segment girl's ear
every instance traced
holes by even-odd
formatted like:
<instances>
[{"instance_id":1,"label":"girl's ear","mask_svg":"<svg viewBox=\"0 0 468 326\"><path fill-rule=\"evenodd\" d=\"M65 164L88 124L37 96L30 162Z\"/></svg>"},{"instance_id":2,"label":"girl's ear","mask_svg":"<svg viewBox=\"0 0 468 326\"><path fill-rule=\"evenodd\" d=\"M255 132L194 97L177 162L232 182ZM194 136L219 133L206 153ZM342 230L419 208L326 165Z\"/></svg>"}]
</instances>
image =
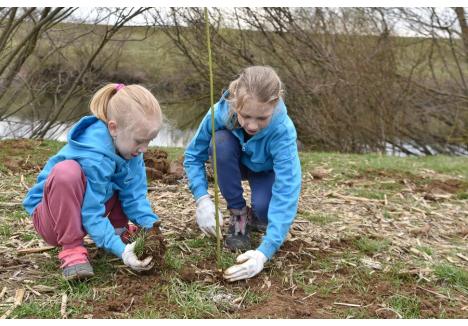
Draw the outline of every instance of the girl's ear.
<instances>
[{"instance_id":1,"label":"girl's ear","mask_svg":"<svg viewBox=\"0 0 468 326\"><path fill-rule=\"evenodd\" d=\"M108 123L108 128L109 132L113 138L117 136L117 122L114 120L110 120Z\"/></svg>"}]
</instances>

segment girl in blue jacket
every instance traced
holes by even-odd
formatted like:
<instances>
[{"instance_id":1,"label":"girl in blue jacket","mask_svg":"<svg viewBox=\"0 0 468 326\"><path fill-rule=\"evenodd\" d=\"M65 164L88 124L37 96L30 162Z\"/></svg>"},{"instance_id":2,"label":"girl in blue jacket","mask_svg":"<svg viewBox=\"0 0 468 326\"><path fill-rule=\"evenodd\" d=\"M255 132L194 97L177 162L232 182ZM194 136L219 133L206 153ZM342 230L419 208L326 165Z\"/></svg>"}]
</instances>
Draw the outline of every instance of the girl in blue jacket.
<instances>
[{"instance_id":1,"label":"girl in blue jacket","mask_svg":"<svg viewBox=\"0 0 468 326\"><path fill-rule=\"evenodd\" d=\"M266 231L259 247L255 250L249 250L237 257L237 264L226 270L224 277L231 282L252 277L263 269L264 263L274 255L286 238L289 229L296 215L301 184L301 169L297 148L295 127L287 114L287 110L282 98L283 92L282 84L277 74L271 67L261 66L254 66L244 69L237 79L231 82L228 89L214 106L218 178L220 190L227 203L230 214L230 222L224 245L232 250L238 249L243 250L250 249L250 231ZM215 207L207 191L208 186L205 171L205 163L211 153L211 114L209 110L186 150L184 164L190 188L196 200L196 221L202 232L208 235L215 235ZM241 181L246 179L250 182L252 210L247 206L244 198ZM219 215L221 226L223 216Z\"/></svg>"},{"instance_id":2,"label":"girl in blue jacket","mask_svg":"<svg viewBox=\"0 0 468 326\"><path fill-rule=\"evenodd\" d=\"M150 229L159 218L152 210L147 197L146 173L142 154L147 150L149 142L157 136L162 123L162 114L157 100L147 89L138 85L108 84L97 92L91 100L90 109L93 115L84 117L72 127L68 135L68 142L58 153L51 157L37 178L37 182L29 191L23 203L25 208L32 217L35 229L48 244L63 248L58 256L62 263L63 275L65 279L74 279L85 278L93 275L93 269L89 262L87 250L83 245L83 239L88 233L98 247L104 248L122 259L124 264L138 271L150 269L152 265L150 257L142 261L138 260L134 252L135 243L126 244L129 232L135 231L135 227L129 230L128 220L146 229Z\"/></svg>"}]
</instances>

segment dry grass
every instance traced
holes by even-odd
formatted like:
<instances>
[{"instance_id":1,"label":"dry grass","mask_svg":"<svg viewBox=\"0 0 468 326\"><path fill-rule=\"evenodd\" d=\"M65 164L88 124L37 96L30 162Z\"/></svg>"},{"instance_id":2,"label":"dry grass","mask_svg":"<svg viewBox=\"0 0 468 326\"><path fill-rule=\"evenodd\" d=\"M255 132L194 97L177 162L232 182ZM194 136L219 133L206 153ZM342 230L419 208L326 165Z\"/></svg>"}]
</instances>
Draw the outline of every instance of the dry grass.
<instances>
[{"instance_id":1,"label":"dry grass","mask_svg":"<svg viewBox=\"0 0 468 326\"><path fill-rule=\"evenodd\" d=\"M463 188L451 189L421 187L421 179L426 184L439 184L455 179L462 183L468 181L463 176L438 173L430 170L422 171L410 177L398 174L367 175L350 167L346 178L333 167L323 173L314 173L315 164L310 164L303 174L303 185L299 205L299 213L282 248L261 274L253 280L250 305L261 307L262 303L288 296L290 304L323 304L309 317L324 316L339 318L352 317L418 318L439 317L451 318L465 316L468 308L468 286L467 282L468 256L468 200L458 199L457 192ZM36 235L30 220L20 204L35 171L12 172L0 168L0 260L2 268L0 272L0 314L15 317L59 318L63 316L93 317L93 308L86 304L87 300L95 300L120 291L114 276L131 274L119 261L97 249L87 240L97 277L88 283L70 284L61 280L55 249L51 249ZM195 204L185 180L173 185L151 182L148 196L156 213L161 217L163 234L168 242L166 261L168 269L162 277L168 280L164 299L184 300L185 296L178 292L182 286L189 293L206 293L206 280L216 276L205 263L213 256L214 243L201 237L194 220ZM210 306L194 307L187 301L184 310L162 310L157 314L131 308L109 316L120 317L190 317L190 311L199 318L229 316ZM191 286L179 282L177 271L185 264L190 264L201 283L196 282ZM402 186L386 188L381 199L371 196L357 195L356 190L365 190L371 194L391 182ZM426 308L428 299L439 300L440 308ZM235 292L236 300L246 294L246 289L228 288ZM256 316L274 316L257 308ZM243 317L252 313L243 302ZM224 217L228 216L225 203L221 197ZM277 291L267 296L259 295L273 289ZM226 264L232 263L233 255L227 255ZM38 248L43 252L31 253L27 252ZM20 301L18 291L25 291ZM215 288L218 295L220 284L216 283ZM249 199L248 184L245 195ZM291 316L284 312L283 317Z\"/></svg>"}]
</instances>

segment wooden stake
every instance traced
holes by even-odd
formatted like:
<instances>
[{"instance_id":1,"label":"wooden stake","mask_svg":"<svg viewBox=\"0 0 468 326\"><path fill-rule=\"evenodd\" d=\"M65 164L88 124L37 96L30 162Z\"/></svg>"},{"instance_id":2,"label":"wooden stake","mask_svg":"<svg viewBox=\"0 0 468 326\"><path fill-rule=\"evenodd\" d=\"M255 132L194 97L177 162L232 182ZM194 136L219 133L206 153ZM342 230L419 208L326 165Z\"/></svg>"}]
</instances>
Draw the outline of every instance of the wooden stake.
<instances>
[{"instance_id":1,"label":"wooden stake","mask_svg":"<svg viewBox=\"0 0 468 326\"><path fill-rule=\"evenodd\" d=\"M204 9L204 16L206 28L207 47L208 53L209 79L210 77L210 99L211 105L210 109L211 113L212 143L213 149L212 153L213 161L214 187L215 207L216 238L216 264L218 269L222 268L221 267L221 248L220 244L221 238L221 233L219 219L219 204L218 187L217 164L215 132L214 104L214 97L213 76L212 67L211 46L210 41L209 22L208 11L206 7Z\"/></svg>"}]
</instances>

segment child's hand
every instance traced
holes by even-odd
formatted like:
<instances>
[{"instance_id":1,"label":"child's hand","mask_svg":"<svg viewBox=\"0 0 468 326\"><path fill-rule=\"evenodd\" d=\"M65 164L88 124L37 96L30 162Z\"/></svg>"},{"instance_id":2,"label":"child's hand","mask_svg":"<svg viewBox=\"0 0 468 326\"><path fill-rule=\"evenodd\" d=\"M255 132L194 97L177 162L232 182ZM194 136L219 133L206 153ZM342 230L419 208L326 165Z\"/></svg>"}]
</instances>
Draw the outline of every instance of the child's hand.
<instances>
[{"instance_id":1,"label":"child's hand","mask_svg":"<svg viewBox=\"0 0 468 326\"><path fill-rule=\"evenodd\" d=\"M256 275L263 270L264 264L267 260L267 258L261 251L257 250L250 250L238 256L236 260L236 265L232 266L225 271L223 277L230 282L250 278Z\"/></svg>"},{"instance_id":2,"label":"child's hand","mask_svg":"<svg viewBox=\"0 0 468 326\"><path fill-rule=\"evenodd\" d=\"M196 220L198 225L200 229L204 234L209 235L216 236L215 208L214 204L208 195L204 195L197 200L196 204L197 208L196 211ZM223 225L223 219L222 214L218 210L220 227Z\"/></svg>"},{"instance_id":3,"label":"child's hand","mask_svg":"<svg viewBox=\"0 0 468 326\"><path fill-rule=\"evenodd\" d=\"M145 271L151 269L155 263L151 263L152 258L151 256L146 258L142 261L138 259L134 252L134 249L136 242L133 242L133 243L126 245L125 249L122 255L122 259L125 265L130 267L131 268L136 271Z\"/></svg>"}]
</instances>

